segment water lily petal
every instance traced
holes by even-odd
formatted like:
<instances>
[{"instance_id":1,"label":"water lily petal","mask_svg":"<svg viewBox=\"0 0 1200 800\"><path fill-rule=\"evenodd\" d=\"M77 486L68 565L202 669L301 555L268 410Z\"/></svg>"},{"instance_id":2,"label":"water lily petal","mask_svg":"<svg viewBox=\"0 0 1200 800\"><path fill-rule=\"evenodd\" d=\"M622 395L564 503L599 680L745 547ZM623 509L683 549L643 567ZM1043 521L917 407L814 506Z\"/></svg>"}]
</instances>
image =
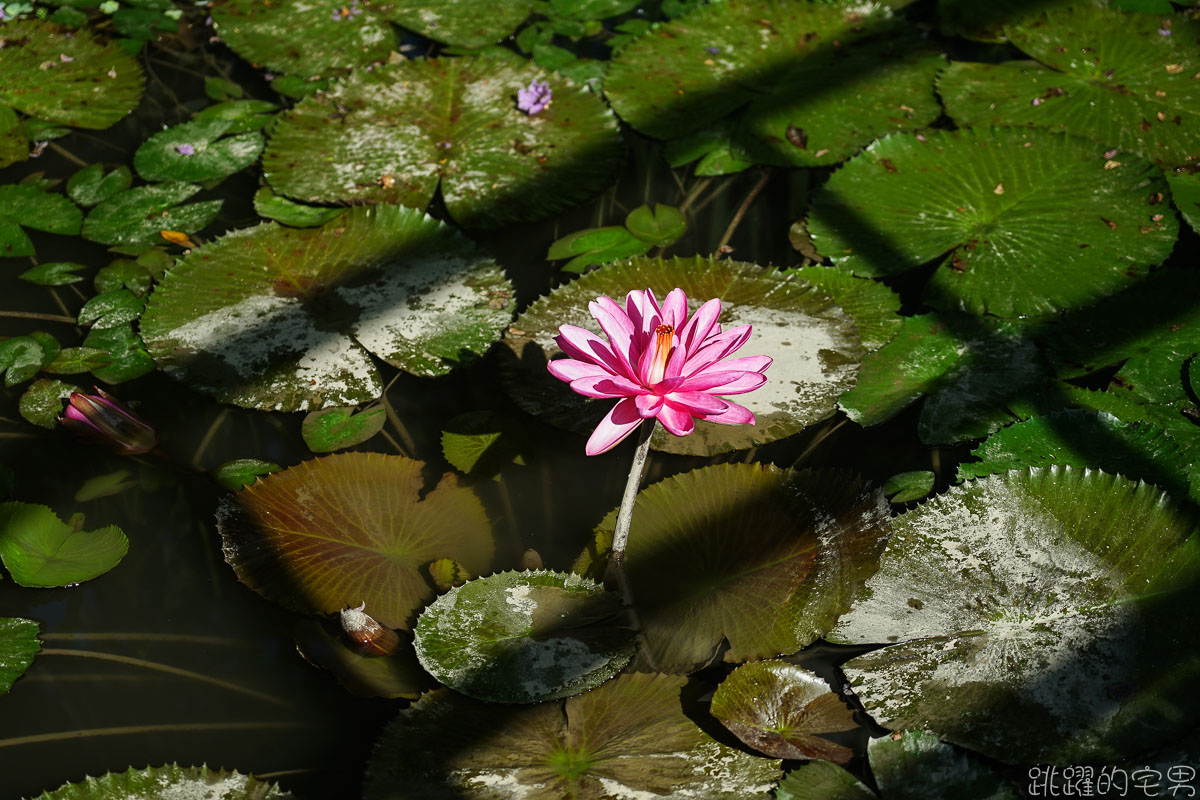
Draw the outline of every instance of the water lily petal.
<instances>
[{"instance_id":1,"label":"water lily petal","mask_svg":"<svg viewBox=\"0 0 1200 800\"><path fill-rule=\"evenodd\" d=\"M681 391L665 395L665 401L675 407L686 411L695 416L723 413L726 409L725 403L720 398L703 391Z\"/></svg>"},{"instance_id":2,"label":"water lily petal","mask_svg":"<svg viewBox=\"0 0 1200 800\"><path fill-rule=\"evenodd\" d=\"M714 370L718 366L725 366L723 361L710 371L704 371L697 375L679 379L669 390L666 386L658 387L660 391L685 392L706 392L723 395L749 392L763 385L767 377L761 373L741 370L736 371Z\"/></svg>"},{"instance_id":3,"label":"water lily petal","mask_svg":"<svg viewBox=\"0 0 1200 800\"><path fill-rule=\"evenodd\" d=\"M613 374L620 374L623 370L623 363L613 352L609 344L585 329L571 325L561 325L559 336L555 337L555 341L564 353L575 360L593 363L605 367Z\"/></svg>"},{"instance_id":4,"label":"water lily petal","mask_svg":"<svg viewBox=\"0 0 1200 800\"><path fill-rule=\"evenodd\" d=\"M748 409L736 403L720 398L726 406L726 410L720 414L712 415L707 415L703 418L709 421L724 424L755 424L755 415Z\"/></svg>"},{"instance_id":5,"label":"water lily petal","mask_svg":"<svg viewBox=\"0 0 1200 800\"><path fill-rule=\"evenodd\" d=\"M685 359L695 353L710 334L721 333L717 320L721 311L721 301L715 298L704 303L688 321L679 332L682 351L679 355Z\"/></svg>"},{"instance_id":6,"label":"water lily petal","mask_svg":"<svg viewBox=\"0 0 1200 800\"><path fill-rule=\"evenodd\" d=\"M763 372L773 363L773 358L763 355L754 355L722 360L713 370L722 372L730 371Z\"/></svg>"},{"instance_id":7,"label":"water lily petal","mask_svg":"<svg viewBox=\"0 0 1200 800\"><path fill-rule=\"evenodd\" d=\"M632 377L634 373L632 366L636 361L637 357L632 348L635 328L625 311L609 298L601 297L589 304L589 310L609 339L614 352L629 366L627 376Z\"/></svg>"},{"instance_id":8,"label":"water lily petal","mask_svg":"<svg viewBox=\"0 0 1200 800\"><path fill-rule=\"evenodd\" d=\"M750 336L752 325L743 325L710 337L686 362L682 371L682 375L694 375L743 346Z\"/></svg>"},{"instance_id":9,"label":"water lily petal","mask_svg":"<svg viewBox=\"0 0 1200 800\"><path fill-rule=\"evenodd\" d=\"M626 310L628 316L640 335L634 338L640 348L644 348L646 340L652 335L652 331L662 320L661 310L651 289L631 291L627 296L626 303Z\"/></svg>"},{"instance_id":10,"label":"water lily petal","mask_svg":"<svg viewBox=\"0 0 1200 800\"><path fill-rule=\"evenodd\" d=\"M689 435L694 430L694 422L693 415L684 408L674 406L668 397L658 413L657 418L669 432L677 436Z\"/></svg>"},{"instance_id":11,"label":"water lily petal","mask_svg":"<svg viewBox=\"0 0 1200 800\"><path fill-rule=\"evenodd\" d=\"M615 446L634 431L643 421L637 410L635 401L631 398L626 398L616 403L590 436L585 449L586 455L596 455L607 451Z\"/></svg>"},{"instance_id":12,"label":"water lily petal","mask_svg":"<svg viewBox=\"0 0 1200 800\"><path fill-rule=\"evenodd\" d=\"M570 382L570 388L577 393L592 397L603 398L628 397L648 393L649 390L620 376L606 374L601 376L584 377Z\"/></svg>"},{"instance_id":13,"label":"water lily petal","mask_svg":"<svg viewBox=\"0 0 1200 800\"><path fill-rule=\"evenodd\" d=\"M605 367L595 364L567 358L551 360L547 365L548 371L558 379L570 382L581 378L605 375L611 375L610 371Z\"/></svg>"},{"instance_id":14,"label":"water lily petal","mask_svg":"<svg viewBox=\"0 0 1200 800\"><path fill-rule=\"evenodd\" d=\"M675 288L665 298L662 307L662 320L664 324L670 325L678 331L685 323L687 315L687 296L681 288Z\"/></svg>"},{"instance_id":15,"label":"water lily petal","mask_svg":"<svg viewBox=\"0 0 1200 800\"><path fill-rule=\"evenodd\" d=\"M650 418L656 416L659 410L663 406L664 399L662 395L647 393L635 397L638 413L644 418Z\"/></svg>"}]
</instances>

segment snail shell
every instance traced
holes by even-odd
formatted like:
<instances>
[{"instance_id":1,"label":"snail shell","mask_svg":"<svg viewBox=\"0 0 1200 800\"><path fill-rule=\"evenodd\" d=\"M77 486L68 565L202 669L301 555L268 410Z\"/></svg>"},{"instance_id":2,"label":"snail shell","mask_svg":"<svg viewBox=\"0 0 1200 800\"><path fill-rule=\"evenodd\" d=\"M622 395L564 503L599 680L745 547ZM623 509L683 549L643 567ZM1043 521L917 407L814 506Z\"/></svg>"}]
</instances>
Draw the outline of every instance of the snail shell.
<instances>
[{"instance_id":1,"label":"snail shell","mask_svg":"<svg viewBox=\"0 0 1200 800\"><path fill-rule=\"evenodd\" d=\"M345 608L340 613L340 623L346 638L353 648L365 656L386 656L395 651L399 644L399 637L395 631L385 627L365 612L365 602L357 608Z\"/></svg>"}]
</instances>

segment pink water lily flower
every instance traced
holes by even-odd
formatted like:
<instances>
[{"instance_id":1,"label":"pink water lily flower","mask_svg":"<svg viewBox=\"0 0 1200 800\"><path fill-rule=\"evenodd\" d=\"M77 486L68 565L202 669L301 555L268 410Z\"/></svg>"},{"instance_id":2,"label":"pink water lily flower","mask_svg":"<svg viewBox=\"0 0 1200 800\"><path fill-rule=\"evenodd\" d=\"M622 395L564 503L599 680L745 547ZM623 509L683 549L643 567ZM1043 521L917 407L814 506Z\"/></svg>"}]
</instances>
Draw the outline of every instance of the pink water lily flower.
<instances>
[{"instance_id":1,"label":"pink water lily flower","mask_svg":"<svg viewBox=\"0 0 1200 800\"><path fill-rule=\"evenodd\" d=\"M689 319L687 296L679 287L669 293L660 307L651 289L630 291L623 308L606 296L589 303L589 310L607 337L607 341L580 327L564 324L555 340L567 357L550 361L547 368L555 377L568 382L573 391L594 398L621 398L592 434L585 449L589 456L607 452L635 430L644 419L657 418L667 430L678 437L692 433L696 419L728 424L754 424L753 412L718 395L744 394L761 386L772 359L766 356L748 356L721 361L744 345L752 332L749 324L723 332L717 321L722 307L718 299L707 300Z\"/></svg>"}]
</instances>

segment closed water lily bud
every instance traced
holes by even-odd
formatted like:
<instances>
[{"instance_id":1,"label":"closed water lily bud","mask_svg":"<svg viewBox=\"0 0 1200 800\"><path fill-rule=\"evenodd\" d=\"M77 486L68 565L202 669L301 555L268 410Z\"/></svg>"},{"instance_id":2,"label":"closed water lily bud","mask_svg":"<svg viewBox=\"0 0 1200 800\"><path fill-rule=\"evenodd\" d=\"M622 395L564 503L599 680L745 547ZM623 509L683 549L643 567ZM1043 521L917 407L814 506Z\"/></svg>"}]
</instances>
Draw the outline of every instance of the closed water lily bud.
<instances>
[{"instance_id":1,"label":"closed water lily bud","mask_svg":"<svg viewBox=\"0 0 1200 800\"><path fill-rule=\"evenodd\" d=\"M528 549L522 556L520 566L522 570L539 570L545 568L539 553L534 549Z\"/></svg>"},{"instance_id":2,"label":"closed water lily bud","mask_svg":"<svg viewBox=\"0 0 1200 800\"><path fill-rule=\"evenodd\" d=\"M364 656L386 656L395 651L399 644L399 637L395 631L385 627L365 612L365 601L360 607L343 609L340 613L340 623L347 640Z\"/></svg>"},{"instance_id":3,"label":"closed water lily bud","mask_svg":"<svg viewBox=\"0 0 1200 800\"><path fill-rule=\"evenodd\" d=\"M155 428L137 417L114 397L95 387L95 394L73 393L59 421L64 428L83 438L101 444L122 455L134 455L150 452L157 444L158 436Z\"/></svg>"}]
</instances>

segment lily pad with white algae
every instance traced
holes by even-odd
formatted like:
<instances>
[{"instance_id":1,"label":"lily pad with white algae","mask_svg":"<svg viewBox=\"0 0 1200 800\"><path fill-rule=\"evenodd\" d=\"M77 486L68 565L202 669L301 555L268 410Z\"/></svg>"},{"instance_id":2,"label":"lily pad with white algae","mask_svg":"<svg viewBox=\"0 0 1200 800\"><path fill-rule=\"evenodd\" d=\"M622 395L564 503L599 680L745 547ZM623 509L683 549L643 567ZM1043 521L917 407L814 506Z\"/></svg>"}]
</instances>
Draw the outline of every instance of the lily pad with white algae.
<instances>
[{"instance_id":1,"label":"lily pad with white algae","mask_svg":"<svg viewBox=\"0 0 1200 800\"><path fill-rule=\"evenodd\" d=\"M829 638L842 642L892 644L847 662L843 670L869 713L885 727L926 729L949 741L1009 763L1104 763L1172 740L1193 725L1200 701L1192 689L1200 673L1194 654L1200 639L1200 542L1195 515L1172 502L1154 487L1099 472L1062 467L1025 470L969 481L897 518L880 567Z\"/></svg>"},{"instance_id":2,"label":"lily pad with white algae","mask_svg":"<svg viewBox=\"0 0 1200 800\"><path fill-rule=\"evenodd\" d=\"M486 254L448 226L412 210L396 206L358 207L318 228L292 229L269 223L227 235L190 253L155 287L140 327L147 348L165 372L228 403L255 408L290 411L354 405L377 398L383 386L370 354L417 375L440 375L484 352L510 317L511 286L500 268Z\"/></svg>"}]
</instances>

